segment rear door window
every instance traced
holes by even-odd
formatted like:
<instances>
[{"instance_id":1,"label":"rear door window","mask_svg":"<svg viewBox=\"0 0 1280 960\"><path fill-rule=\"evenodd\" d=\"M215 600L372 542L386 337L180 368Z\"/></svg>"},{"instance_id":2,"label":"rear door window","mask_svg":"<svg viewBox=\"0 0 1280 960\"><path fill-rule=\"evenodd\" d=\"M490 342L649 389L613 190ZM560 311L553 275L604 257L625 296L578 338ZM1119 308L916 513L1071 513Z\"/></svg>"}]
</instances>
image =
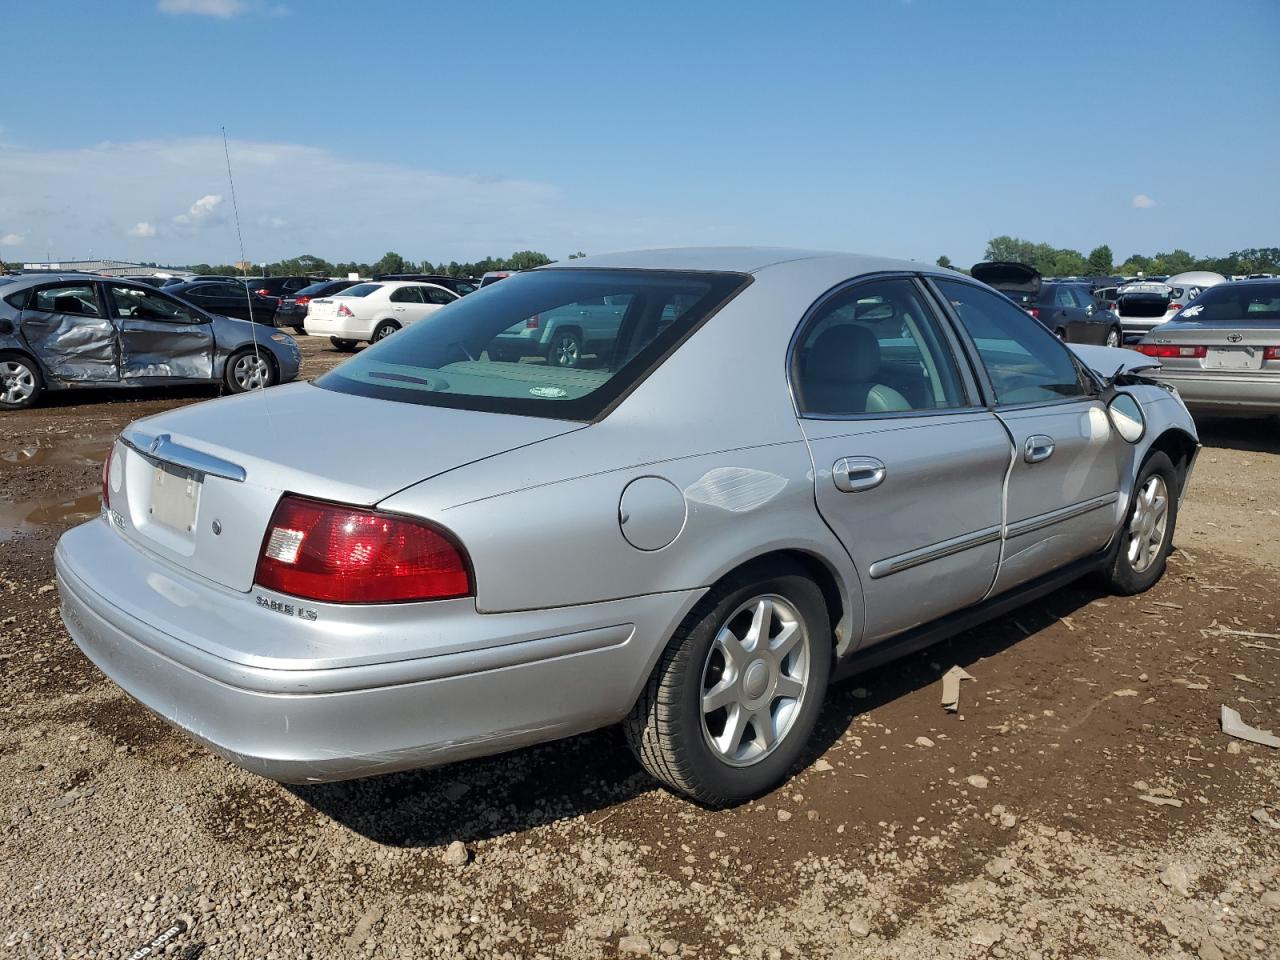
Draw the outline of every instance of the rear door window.
<instances>
[{"instance_id":1,"label":"rear door window","mask_svg":"<svg viewBox=\"0 0 1280 960\"><path fill-rule=\"evenodd\" d=\"M450 292L443 289L431 288L421 288L422 293L427 303L439 305L443 305L451 303L458 298Z\"/></svg>"},{"instance_id":2,"label":"rear door window","mask_svg":"<svg viewBox=\"0 0 1280 960\"><path fill-rule=\"evenodd\" d=\"M801 416L845 417L960 407L968 404L955 360L939 328L937 319L909 278L892 278L856 285L834 296L819 308L799 340L792 363L793 382Z\"/></svg>"},{"instance_id":3,"label":"rear door window","mask_svg":"<svg viewBox=\"0 0 1280 960\"><path fill-rule=\"evenodd\" d=\"M100 310L93 283L38 289L28 304L28 309L51 313L96 317L100 316Z\"/></svg>"},{"instance_id":4,"label":"rear door window","mask_svg":"<svg viewBox=\"0 0 1280 960\"><path fill-rule=\"evenodd\" d=\"M423 301L421 293L421 288L410 286L405 286L391 291L389 298L391 302L400 303L410 303L421 304Z\"/></svg>"},{"instance_id":5,"label":"rear door window","mask_svg":"<svg viewBox=\"0 0 1280 960\"><path fill-rule=\"evenodd\" d=\"M140 288L108 285L109 299L114 314L120 318L157 321L181 324L200 323L203 318L177 301L153 291Z\"/></svg>"},{"instance_id":6,"label":"rear door window","mask_svg":"<svg viewBox=\"0 0 1280 960\"><path fill-rule=\"evenodd\" d=\"M1088 387L1068 348L1042 325L1001 298L971 284L935 277L935 283L950 303L972 339L995 390L997 402L1002 405L1041 403L1080 398L1088 395Z\"/></svg>"}]
</instances>

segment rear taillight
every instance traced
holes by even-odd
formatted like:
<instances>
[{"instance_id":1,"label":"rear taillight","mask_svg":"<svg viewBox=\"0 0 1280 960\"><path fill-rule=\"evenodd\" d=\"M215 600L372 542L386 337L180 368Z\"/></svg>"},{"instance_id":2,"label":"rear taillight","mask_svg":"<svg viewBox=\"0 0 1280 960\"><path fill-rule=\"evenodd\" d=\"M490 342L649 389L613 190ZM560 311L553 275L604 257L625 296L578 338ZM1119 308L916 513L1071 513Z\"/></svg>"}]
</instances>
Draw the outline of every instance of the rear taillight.
<instances>
[{"instance_id":1,"label":"rear taillight","mask_svg":"<svg viewBox=\"0 0 1280 960\"><path fill-rule=\"evenodd\" d=\"M258 561L254 582L263 587L310 600L340 603L384 603L447 599L472 595L473 589L468 565L460 547L446 533L418 520L286 494L275 508Z\"/></svg>"},{"instance_id":2,"label":"rear taillight","mask_svg":"<svg viewBox=\"0 0 1280 960\"><path fill-rule=\"evenodd\" d=\"M1036 307L1032 307L1028 308L1025 308L1027 313L1034 318L1038 320L1040 315L1040 310Z\"/></svg>"},{"instance_id":3,"label":"rear taillight","mask_svg":"<svg viewBox=\"0 0 1280 960\"><path fill-rule=\"evenodd\" d=\"M1280 346L1268 346L1264 348L1263 357L1264 361L1271 361L1280 360Z\"/></svg>"},{"instance_id":4,"label":"rear taillight","mask_svg":"<svg viewBox=\"0 0 1280 960\"><path fill-rule=\"evenodd\" d=\"M1171 302L1168 306L1169 310L1177 311L1182 309L1182 305L1175 302Z\"/></svg>"},{"instance_id":5,"label":"rear taillight","mask_svg":"<svg viewBox=\"0 0 1280 960\"><path fill-rule=\"evenodd\" d=\"M253 292L261 296L269 296L271 291L267 288L261 288Z\"/></svg>"},{"instance_id":6,"label":"rear taillight","mask_svg":"<svg viewBox=\"0 0 1280 960\"><path fill-rule=\"evenodd\" d=\"M1206 356L1207 348L1201 344L1192 346L1169 344L1137 344L1136 349L1145 355L1158 358L1202 358Z\"/></svg>"},{"instance_id":7,"label":"rear taillight","mask_svg":"<svg viewBox=\"0 0 1280 960\"><path fill-rule=\"evenodd\" d=\"M311 298L310 296L300 296L295 299L295 304L299 306L305 306L310 302Z\"/></svg>"},{"instance_id":8,"label":"rear taillight","mask_svg":"<svg viewBox=\"0 0 1280 960\"><path fill-rule=\"evenodd\" d=\"M340 304L338 307L336 312L338 316L345 317L353 317L354 315L350 308L344 304Z\"/></svg>"},{"instance_id":9,"label":"rear taillight","mask_svg":"<svg viewBox=\"0 0 1280 960\"><path fill-rule=\"evenodd\" d=\"M526 329L538 329L540 325L540 316L536 314L526 320Z\"/></svg>"}]
</instances>

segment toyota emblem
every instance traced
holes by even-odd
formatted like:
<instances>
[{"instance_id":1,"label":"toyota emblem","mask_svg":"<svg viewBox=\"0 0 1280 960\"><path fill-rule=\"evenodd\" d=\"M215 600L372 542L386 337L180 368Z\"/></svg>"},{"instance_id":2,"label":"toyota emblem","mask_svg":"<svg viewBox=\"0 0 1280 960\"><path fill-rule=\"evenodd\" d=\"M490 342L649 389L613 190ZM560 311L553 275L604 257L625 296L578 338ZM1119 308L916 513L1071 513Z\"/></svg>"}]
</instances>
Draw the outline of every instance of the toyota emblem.
<instances>
[{"instance_id":1,"label":"toyota emblem","mask_svg":"<svg viewBox=\"0 0 1280 960\"><path fill-rule=\"evenodd\" d=\"M1232 343L1238 343L1242 341L1243 335L1239 333L1231 333L1226 336L1227 340Z\"/></svg>"}]
</instances>

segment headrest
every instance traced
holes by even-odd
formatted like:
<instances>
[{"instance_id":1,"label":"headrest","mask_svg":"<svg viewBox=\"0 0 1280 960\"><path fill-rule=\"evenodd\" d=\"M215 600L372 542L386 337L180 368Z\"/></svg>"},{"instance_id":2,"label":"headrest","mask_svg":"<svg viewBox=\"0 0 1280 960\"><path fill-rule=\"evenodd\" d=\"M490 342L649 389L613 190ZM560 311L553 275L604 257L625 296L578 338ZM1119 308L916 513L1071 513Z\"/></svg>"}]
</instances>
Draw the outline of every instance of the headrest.
<instances>
[{"instance_id":1,"label":"headrest","mask_svg":"<svg viewBox=\"0 0 1280 960\"><path fill-rule=\"evenodd\" d=\"M53 311L58 313L79 314L84 312L84 305L80 299L72 295L61 295L55 297L53 301Z\"/></svg>"},{"instance_id":2,"label":"headrest","mask_svg":"<svg viewBox=\"0 0 1280 960\"><path fill-rule=\"evenodd\" d=\"M854 324L842 323L829 328L819 335L810 348L806 362L806 376L810 379L850 383L870 381L878 371L880 364L880 350L878 340L867 327Z\"/></svg>"}]
</instances>

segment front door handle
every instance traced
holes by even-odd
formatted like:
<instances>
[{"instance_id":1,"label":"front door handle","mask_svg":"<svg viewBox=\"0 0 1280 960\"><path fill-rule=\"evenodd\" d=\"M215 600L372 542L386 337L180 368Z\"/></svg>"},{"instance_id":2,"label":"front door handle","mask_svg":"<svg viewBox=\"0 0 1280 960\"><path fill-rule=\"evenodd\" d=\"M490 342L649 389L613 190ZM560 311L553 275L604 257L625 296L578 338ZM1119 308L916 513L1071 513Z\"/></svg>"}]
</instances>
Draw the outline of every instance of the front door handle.
<instances>
[{"instance_id":1,"label":"front door handle","mask_svg":"<svg viewBox=\"0 0 1280 960\"><path fill-rule=\"evenodd\" d=\"M1038 463L1046 460L1053 454L1055 447L1055 441L1051 437L1044 435L1032 435L1027 438L1024 448L1024 460L1030 464Z\"/></svg>"},{"instance_id":2,"label":"front door handle","mask_svg":"<svg viewBox=\"0 0 1280 960\"><path fill-rule=\"evenodd\" d=\"M876 458L868 457L847 457L839 460L833 465L832 472L834 484L840 491L852 493L866 491L878 486L884 481L887 471L885 464Z\"/></svg>"}]
</instances>

